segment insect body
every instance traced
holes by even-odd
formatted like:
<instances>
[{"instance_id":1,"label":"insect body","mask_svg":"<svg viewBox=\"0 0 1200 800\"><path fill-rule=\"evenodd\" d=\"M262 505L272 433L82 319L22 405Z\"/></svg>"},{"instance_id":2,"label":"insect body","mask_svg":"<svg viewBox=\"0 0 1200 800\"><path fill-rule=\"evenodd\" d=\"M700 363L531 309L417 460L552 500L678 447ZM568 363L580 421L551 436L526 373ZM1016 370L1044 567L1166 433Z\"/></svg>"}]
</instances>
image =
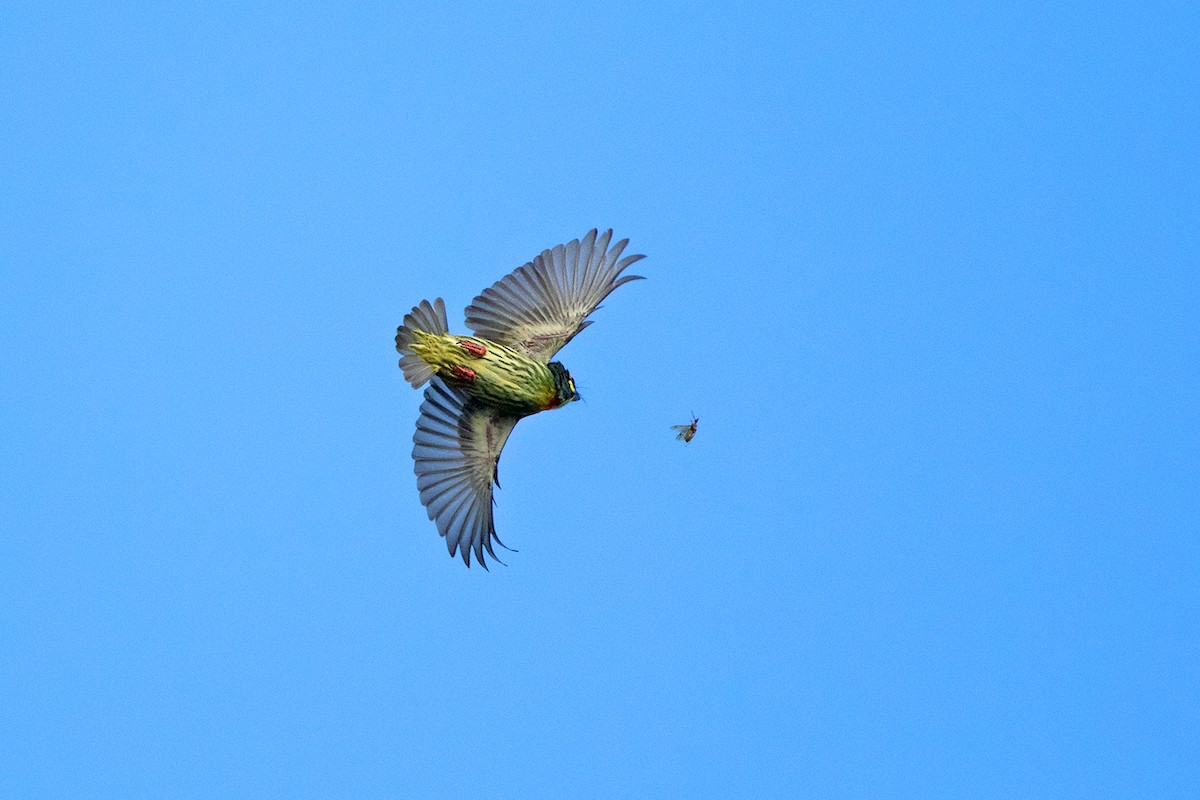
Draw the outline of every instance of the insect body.
<instances>
[{"instance_id":1,"label":"insect body","mask_svg":"<svg viewBox=\"0 0 1200 800\"><path fill-rule=\"evenodd\" d=\"M691 423L686 425L680 425L672 426L672 429L678 432L676 439L686 442L690 442L697 432L699 418L694 415Z\"/></svg>"}]
</instances>

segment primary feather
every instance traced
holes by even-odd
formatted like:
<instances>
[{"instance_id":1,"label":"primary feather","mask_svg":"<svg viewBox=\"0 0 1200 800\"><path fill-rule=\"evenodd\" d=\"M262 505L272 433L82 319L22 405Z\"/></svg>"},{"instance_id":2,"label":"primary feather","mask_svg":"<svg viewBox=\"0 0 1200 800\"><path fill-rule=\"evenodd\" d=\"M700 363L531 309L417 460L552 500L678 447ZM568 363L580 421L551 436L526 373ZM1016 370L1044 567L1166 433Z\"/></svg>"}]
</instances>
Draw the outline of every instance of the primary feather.
<instances>
[{"instance_id":1,"label":"primary feather","mask_svg":"<svg viewBox=\"0 0 1200 800\"><path fill-rule=\"evenodd\" d=\"M418 488L430 519L435 522L452 556L460 549L463 562L470 566L470 556L473 551L478 562L486 568L484 550L494 558L492 539L500 543L494 528L492 486L496 481L499 456L517 420L474 402L465 391L449 387L438 377L426 390L415 432L413 455Z\"/></svg>"},{"instance_id":2,"label":"primary feather","mask_svg":"<svg viewBox=\"0 0 1200 800\"><path fill-rule=\"evenodd\" d=\"M635 255L619 258L629 239L620 240L610 250L611 229L598 237L594 228L582 239L547 250L482 292L466 309L466 324L476 335L519 349L531 357L546 362L591 322L586 319L612 291L625 283L643 278L635 275L622 276L621 272L645 256Z\"/></svg>"}]
</instances>

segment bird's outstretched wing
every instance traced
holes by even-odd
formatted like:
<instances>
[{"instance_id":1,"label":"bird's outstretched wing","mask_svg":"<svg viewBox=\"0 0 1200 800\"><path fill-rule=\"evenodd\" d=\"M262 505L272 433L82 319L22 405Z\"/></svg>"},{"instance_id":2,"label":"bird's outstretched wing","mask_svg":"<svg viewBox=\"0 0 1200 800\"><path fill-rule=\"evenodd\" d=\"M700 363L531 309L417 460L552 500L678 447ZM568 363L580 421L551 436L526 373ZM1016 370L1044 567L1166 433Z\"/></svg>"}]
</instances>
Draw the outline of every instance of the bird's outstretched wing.
<instances>
[{"instance_id":1,"label":"bird's outstretched wing","mask_svg":"<svg viewBox=\"0 0 1200 800\"><path fill-rule=\"evenodd\" d=\"M465 392L448 386L438 377L426 389L414 437L413 457L421 501L445 538L451 557L461 548L461 557L469 567L472 550L479 564L487 568L484 551L496 559L492 546L493 539L502 546L494 528L492 483L497 482L498 457L518 419L498 413L495 409L473 403Z\"/></svg>"},{"instance_id":2,"label":"bird's outstretched wing","mask_svg":"<svg viewBox=\"0 0 1200 800\"><path fill-rule=\"evenodd\" d=\"M611 229L598 237L594 228L582 239L548 250L483 291L466 309L466 325L478 336L515 348L536 359L547 362L569 341L592 322L586 319L613 290L627 282L642 278L634 275L620 276L624 269L645 256L633 255L619 258L629 239L620 240L610 250Z\"/></svg>"}]
</instances>

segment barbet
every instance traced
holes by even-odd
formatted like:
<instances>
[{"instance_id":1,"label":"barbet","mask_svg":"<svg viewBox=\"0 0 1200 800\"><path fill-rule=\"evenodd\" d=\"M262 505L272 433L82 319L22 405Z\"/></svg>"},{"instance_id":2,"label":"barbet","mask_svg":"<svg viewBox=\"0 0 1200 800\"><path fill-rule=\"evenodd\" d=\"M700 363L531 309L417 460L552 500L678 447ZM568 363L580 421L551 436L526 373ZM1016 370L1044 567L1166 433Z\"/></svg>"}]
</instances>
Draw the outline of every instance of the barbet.
<instances>
[{"instance_id":1,"label":"barbet","mask_svg":"<svg viewBox=\"0 0 1200 800\"><path fill-rule=\"evenodd\" d=\"M621 240L609 248L612 230L598 236L595 228L583 238L547 250L486 289L466 309L466 325L475 335L450 335L443 300L423 301L404 318L395 339L404 376L416 389L428 381L414 437L413 457L421 501L446 542L452 558L458 551L469 568L472 553L486 570L485 550L494 559L493 540L502 545L494 528L492 484L498 485L498 458L514 426L523 417L563 406L579 398L573 378L562 364L549 359L592 322L586 319L617 287L641 277L621 273L644 255L620 257L629 240Z\"/></svg>"}]
</instances>

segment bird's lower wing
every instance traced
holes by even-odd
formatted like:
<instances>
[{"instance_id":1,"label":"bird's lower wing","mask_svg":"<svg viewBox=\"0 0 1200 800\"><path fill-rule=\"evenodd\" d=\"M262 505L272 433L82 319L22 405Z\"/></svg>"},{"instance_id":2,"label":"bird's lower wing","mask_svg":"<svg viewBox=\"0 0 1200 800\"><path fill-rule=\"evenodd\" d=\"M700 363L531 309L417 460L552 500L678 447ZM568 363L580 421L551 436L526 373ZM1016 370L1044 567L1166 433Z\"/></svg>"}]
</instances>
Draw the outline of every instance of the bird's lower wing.
<instances>
[{"instance_id":1,"label":"bird's lower wing","mask_svg":"<svg viewBox=\"0 0 1200 800\"><path fill-rule=\"evenodd\" d=\"M492 484L496 479L497 459L518 419L498 414L494 409L474 404L465 392L448 386L436 377L426 390L415 432L413 455L420 498L445 540L452 556L461 549L461 557L469 567L472 551L479 564L487 568L484 551L496 559L492 546L493 539L502 545L494 529Z\"/></svg>"},{"instance_id":2,"label":"bird's lower wing","mask_svg":"<svg viewBox=\"0 0 1200 800\"><path fill-rule=\"evenodd\" d=\"M584 238L547 250L482 292L466 309L466 324L476 335L515 348L536 359L547 362L572 338L591 323L586 319L613 290L641 276L622 276L623 270L644 256L634 255L620 258L628 239L619 241L610 249L611 229L600 236L594 228Z\"/></svg>"}]
</instances>

